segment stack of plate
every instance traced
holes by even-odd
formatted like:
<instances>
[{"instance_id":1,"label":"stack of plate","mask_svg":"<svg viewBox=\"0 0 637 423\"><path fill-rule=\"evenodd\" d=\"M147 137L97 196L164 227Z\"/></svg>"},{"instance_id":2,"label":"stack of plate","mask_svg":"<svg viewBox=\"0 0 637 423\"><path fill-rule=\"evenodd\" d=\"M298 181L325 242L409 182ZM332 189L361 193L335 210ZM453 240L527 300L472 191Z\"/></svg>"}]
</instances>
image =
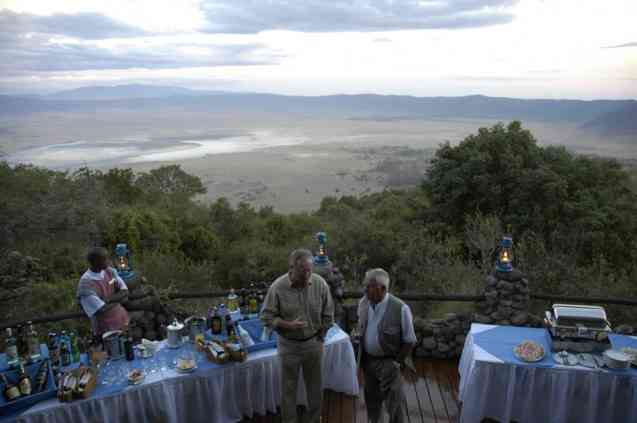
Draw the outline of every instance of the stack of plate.
<instances>
[{"instance_id":1,"label":"stack of plate","mask_svg":"<svg viewBox=\"0 0 637 423\"><path fill-rule=\"evenodd\" d=\"M613 369L625 369L630 366L632 357L618 350L606 350L603 354L606 366Z\"/></svg>"}]
</instances>

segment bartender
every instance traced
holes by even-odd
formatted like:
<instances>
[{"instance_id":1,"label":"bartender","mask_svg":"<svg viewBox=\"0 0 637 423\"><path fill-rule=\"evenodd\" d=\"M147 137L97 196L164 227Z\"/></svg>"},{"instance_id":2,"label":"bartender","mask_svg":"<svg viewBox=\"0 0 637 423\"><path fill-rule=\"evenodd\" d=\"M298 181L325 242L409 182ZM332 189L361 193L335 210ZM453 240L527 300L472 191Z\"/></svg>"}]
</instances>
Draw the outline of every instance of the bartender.
<instances>
[{"instance_id":1,"label":"bartender","mask_svg":"<svg viewBox=\"0 0 637 423\"><path fill-rule=\"evenodd\" d=\"M126 302L128 298L128 288L115 269L109 266L109 259L107 251L100 247L95 247L88 252L87 257L89 268L82 276L79 282L77 295L82 308L91 320L93 334L100 338L104 333L115 330L123 330L127 328L129 321L128 313L121 304Z\"/></svg>"}]
</instances>

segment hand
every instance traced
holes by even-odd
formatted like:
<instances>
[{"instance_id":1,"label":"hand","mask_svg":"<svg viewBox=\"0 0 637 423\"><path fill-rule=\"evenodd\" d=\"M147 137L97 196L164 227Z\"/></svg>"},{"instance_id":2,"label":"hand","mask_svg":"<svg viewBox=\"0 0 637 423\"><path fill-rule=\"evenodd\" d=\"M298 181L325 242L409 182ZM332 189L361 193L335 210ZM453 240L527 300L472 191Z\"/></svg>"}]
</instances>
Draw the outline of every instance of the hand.
<instances>
[{"instance_id":1,"label":"hand","mask_svg":"<svg viewBox=\"0 0 637 423\"><path fill-rule=\"evenodd\" d=\"M307 322L304 321L299 318L296 319L288 322L288 328L291 329L301 329L307 327Z\"/></svg>"}]
</instances>

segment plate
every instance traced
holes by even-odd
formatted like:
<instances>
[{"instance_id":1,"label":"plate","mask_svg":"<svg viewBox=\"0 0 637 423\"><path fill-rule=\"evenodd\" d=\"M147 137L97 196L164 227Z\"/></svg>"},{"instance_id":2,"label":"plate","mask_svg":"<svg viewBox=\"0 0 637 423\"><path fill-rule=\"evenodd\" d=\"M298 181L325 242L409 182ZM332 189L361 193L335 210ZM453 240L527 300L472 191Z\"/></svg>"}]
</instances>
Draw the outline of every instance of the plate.
<instances>
[{"instance_id":1,"label":"plate","mask_svg":"<svg viewBox=\"0 0 637 423\"><path fill-rule=\"evenodd\" d=\"M553 357L556 363L567 366L574 366L579 364L579 358L574 354L564 351L561 352L553 353Z\"/></svg>"},{"instance_id":2,"label":"plate","mask_svg":"<svg viewBox=\"0 0 637 423\"><path fill-rule=\"evenodd\" d=\"M620 349L621 352L629 356L631 360L631 364L636 367L637 367L637 348L627 347L625 347Z\"/></svg>"},{"instance_id":3,"label":"plate","mask_svg":"<svg viewBox=\"0 0 637 423\"><path fill-rule=\"evenodd\" d=\"M534 341L525 340L519 344L514 348L514 353L516 357L522 361L527 362L537 362L543 359L545 354L543 346Z\"/></svg>"},{"instance_id":4,"label":"plate","mask_svg":"<svg viewBox=\"0 0 637 423\"><path fill-rule=\"evenodd\" d=\"M194 366L190 368L185 368L175 367L176 371L179 373L189 373L193 372L196 368L196 366Z\"/></svg>"}]
</instances>

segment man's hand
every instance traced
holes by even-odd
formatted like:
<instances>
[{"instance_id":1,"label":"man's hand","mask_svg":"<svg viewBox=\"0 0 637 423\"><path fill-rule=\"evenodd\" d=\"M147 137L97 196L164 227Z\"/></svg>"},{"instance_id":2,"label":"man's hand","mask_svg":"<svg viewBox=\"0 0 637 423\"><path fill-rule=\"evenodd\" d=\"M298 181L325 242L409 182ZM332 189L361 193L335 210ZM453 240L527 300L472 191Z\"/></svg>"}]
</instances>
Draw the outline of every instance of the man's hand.
<instances>
[{"instance_id":1,"label":"man's hand","mask_svg":"<svg viewBox=\"0 0 637 423\"><path fill-rule=\"evenodd\" d=\"M279 324L279 325L285 329L301 329L307 327L307 322L304 321L299 318L296 319L292 321L281 320Z\"/></svg>"}]
</instances>

